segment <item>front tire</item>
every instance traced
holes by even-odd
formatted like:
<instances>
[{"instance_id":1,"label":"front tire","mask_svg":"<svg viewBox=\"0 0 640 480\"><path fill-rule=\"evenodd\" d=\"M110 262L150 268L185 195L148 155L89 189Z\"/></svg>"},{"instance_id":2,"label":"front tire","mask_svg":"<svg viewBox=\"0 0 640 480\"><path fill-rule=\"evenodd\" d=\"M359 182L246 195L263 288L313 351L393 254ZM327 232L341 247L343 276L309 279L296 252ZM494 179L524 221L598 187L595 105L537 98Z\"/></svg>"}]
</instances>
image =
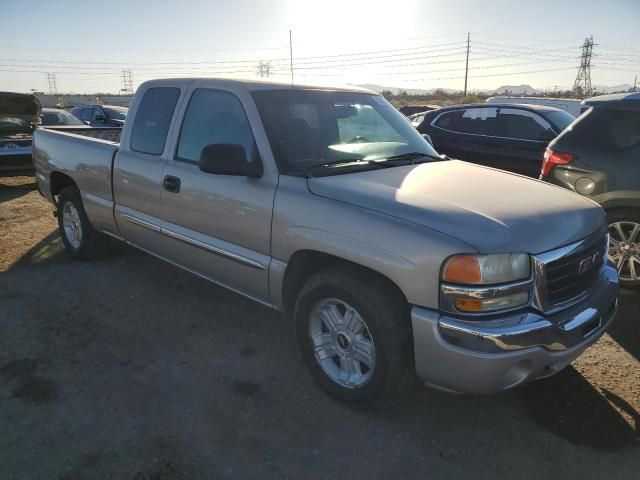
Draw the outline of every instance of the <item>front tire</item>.
<instances>
[{"instance_id":1,"label":"front tire","mask_svg":"<svg viewBox=\"0 0 640 480\"><path fill-rule=\"evenodd\" d=\"M405 300L387 281L357 270L331 269L319 273L309 279L300 291L295 308L296 335L304 360L318 384L332 397L347 404L382 408L392 405L410 393L415 384L412 334L410 326L409 310Z\"/></svg>"},{"instance_id":2,"label":"front tire","mask_svg":"<svg viewBox=\"0 0 640 480\"><path fill-rule=\"evenodd\" d=\"M73 259L90 260L98 258L106 254L109 247L109 238L94 229L89 221L83 206L79 191L74 185L61 190L57 201L59 230L67 252Z\"/></svg>"},{"instance_id":3,"label":"front tire","mask_svg":"<svg viewBox=\"0 0 640 480\"><path fill-rule=\"evenodd\" d=\"M609 257L614 263L617 269L621 286L638 288L640 285L640 210L629 208L607 211L607 220L609 227L610 240L609 247Z\"/></svg>"}]
</instances>

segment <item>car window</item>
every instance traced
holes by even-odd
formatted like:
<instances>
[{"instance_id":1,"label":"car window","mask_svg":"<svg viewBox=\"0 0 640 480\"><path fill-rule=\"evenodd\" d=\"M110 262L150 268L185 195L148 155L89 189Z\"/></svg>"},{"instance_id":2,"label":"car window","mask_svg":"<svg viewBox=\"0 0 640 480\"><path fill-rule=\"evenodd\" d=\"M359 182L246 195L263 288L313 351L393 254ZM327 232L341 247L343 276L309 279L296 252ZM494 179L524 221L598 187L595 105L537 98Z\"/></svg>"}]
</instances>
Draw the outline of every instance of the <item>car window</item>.
<instances>
[{"instance_id":1,"label":"car window","mask_svg":"<svg viewBox=\"0 0 640 480\"><path fill-rule=\"evenodd\" d=\"M412 124L417 127L418 126L421 124L425 117L424 115L419 115L415 117L411 120L411 122Z\"/></svg>"},{"instance_id":2,"label":"car window","mask_svg":"<svg viewBox=\"0 0 640 480\"><path fill-rule=\"evenodd\" d=\"M436 121L435 126L449 130L461 133L481 135L495 135L497 108L469 108L465 109L442 113Z\"/></svg>"},{"instance_id":3,"label":"car window","mask_svg":"<svg viewBox=\"0 0 640 480\"><path fill-rule=\"evenodd\" d=\"M558 144L608 151L622 151L640 147L640 111L626 110L616 110L596 108L592 108L585 113L573 124L571 129L566 130L558 140Z\"/></svg>"},{"instance_id":4,"label":"car window","mask_svg":"<svg viewBox=\"0 0 640 480\"><path fill-rule=\"evenodd\" d=\"M244 109L238 98L231 93L218 90L206 89L196 89L189 102L182 126L176 156L178 160L198 163L203 148L211 144L238 144L244 147L248 162L254 158L255 150L254 138Z\"/></svg>"},{"instance_id":5,"label":"car window","mask_svg":"<svg viewBox=\"0 0 640 480\"><path fill-rule=\"evenodd\" d=\"M163 151L169 127L180 93L180 89L173 87L155 87L149 89L145 92L135 117L131 133L130 148L134 151L156 155L160 155Z\"/></svg>"},{"instance_id":6,"label":"car window","mask_svg":"<svg viewBox=\"0 0 640 480\"><path fill-rule=\"evenodd\" d=\"M535 141L540 140L545 132L549 130L552 134L554 133L549 122L544 119L535 113L526 110L507 108L501 108L499 112L496 135L502 137L524 140L530 140Z\"/></svg>"},{"instance_id":7,"label":"car window","mask_svg":"<svg viewBox=\"0 0 640 480\"><path fill-rule=\"evenodd\" d=\"M59 125L83 125L83 123L75 117L69 113L60 109L59 111L43 111L40 116L41 124L46 126Z\"/></svg>"},{"instance_id":8,"label":"car window","mask_svg":"<svg viewBox=\"0 0 640 480\"><path fill-rule=\"evenodd\" d=\"M102 108L100 107L94 107L93 112L92 120L97 120L97 117L101 117L102 119L106 119L106 116Z\"/></svg>"},{"instance_id":9,"label":"car window","mask_svg":"<svg viewBox=\"0 0 640 480\"><path fill-rule=\"evenodd\" d=\"M338 113L337 117L338 137L340 143L352 143L356 141L365 142L373 141L396 142L402 142L402 136L374 109L372 105L352 105L345 103L336 102L335 109L339 112L343 110L349 114L342 115Z\"/></svg>"},{"instance_id":10,"label":"car window","mask_svg":"<svg viewBox=\"0 0 640 480\"><path fill-rule=\"evenodd\" d=\"M80 116L81 120L89 121L93 120L93 114L94 110L93 106L88 108L86 107L82 109Z\"/></svg>"}]
</instances>

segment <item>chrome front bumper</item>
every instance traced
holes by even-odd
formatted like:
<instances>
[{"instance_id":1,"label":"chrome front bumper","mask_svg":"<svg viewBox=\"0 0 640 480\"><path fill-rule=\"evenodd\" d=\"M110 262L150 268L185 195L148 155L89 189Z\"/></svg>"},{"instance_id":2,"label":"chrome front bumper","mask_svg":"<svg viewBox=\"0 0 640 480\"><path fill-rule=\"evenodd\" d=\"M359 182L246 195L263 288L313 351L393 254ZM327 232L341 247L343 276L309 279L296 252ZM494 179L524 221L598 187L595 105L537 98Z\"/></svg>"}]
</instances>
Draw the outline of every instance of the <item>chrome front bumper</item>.
<instances>
[{"instance_id":1,"label":"chrome front bumper","mask_svg":"<svg viewBox=\"0 0 640 480\"><path fill-rule=\"evenodd\" d=\"M564 310L548 315L531 311L492 319L467 321L443 315L439 312L421 307L413 307L411 316L413 329L416 373L425 383L452 392L470 394L488 394L503 391L528 381L552 375L568 365L605 332L617 310L618 279L616 269L607 264L582 301Z\"/></svg>"}]
</instances>

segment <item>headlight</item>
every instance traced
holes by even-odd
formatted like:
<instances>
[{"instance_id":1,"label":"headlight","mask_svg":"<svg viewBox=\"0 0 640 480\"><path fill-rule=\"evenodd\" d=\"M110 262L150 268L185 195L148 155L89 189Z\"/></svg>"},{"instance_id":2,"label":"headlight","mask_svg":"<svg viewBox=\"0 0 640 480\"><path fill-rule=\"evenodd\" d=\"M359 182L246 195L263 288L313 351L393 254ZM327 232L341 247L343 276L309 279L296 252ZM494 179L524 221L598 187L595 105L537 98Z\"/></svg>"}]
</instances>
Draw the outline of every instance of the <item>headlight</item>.
<instances>
[{"instance_id":1,"label":"headlight","mask_svg":"<svg viewBox=\"0 0 640 480\"><path fill-rule=\"evenodd\" d=\"M449 283L468 285L483 285L512 282L528 278L530 273L530 258L528 254L520 253L512 253L508 254L476 255L456 255L450 258L445 262L442 273L442 280Z\"/></svg>"},{"instance_id":2,"label":"headlight","mask_svg":"<svg viewBox=\"0 0 640 480\"><path fill-rule=\"evenodd\" d=\"M465 254L452 256L443 265L441 277L441 306L443 310L453 313L472 313L479 314L509 310L529 304L532 284L530 278L531 264L530 255L522 253L500 254L481 255Z\"/></svg>"}]
</instances>

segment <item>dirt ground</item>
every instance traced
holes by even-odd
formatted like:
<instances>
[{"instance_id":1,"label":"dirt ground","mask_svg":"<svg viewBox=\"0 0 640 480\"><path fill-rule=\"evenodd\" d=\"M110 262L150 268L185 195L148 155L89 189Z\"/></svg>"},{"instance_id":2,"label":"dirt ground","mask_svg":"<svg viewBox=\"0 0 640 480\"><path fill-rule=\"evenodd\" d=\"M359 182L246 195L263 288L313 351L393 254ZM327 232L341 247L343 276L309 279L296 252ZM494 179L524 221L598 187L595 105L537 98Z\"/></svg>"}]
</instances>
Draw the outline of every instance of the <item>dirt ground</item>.
<instances>
[{"instance_id":1,"label":"dirt ground","mask_svg":"<svg viewBox=\"0 0 640 480\"><path fill-rule=\"evenodd\" d=\"M610 331L570 367L555 376L497 396L478 398L455 397L423 388L396 409L375 413L350 409L330 400L316 387L302 364L289 324L282 316L122 244L116 247L107 258L93 263L74 262L65 257L51 206L39 196L31 177L0 178L0 479L121 479L144 480L238 478L292 479L357 478L400 478L637 479L640 463L640 292L622 291L620 313Z\"/></svg>"}]
</instances>

